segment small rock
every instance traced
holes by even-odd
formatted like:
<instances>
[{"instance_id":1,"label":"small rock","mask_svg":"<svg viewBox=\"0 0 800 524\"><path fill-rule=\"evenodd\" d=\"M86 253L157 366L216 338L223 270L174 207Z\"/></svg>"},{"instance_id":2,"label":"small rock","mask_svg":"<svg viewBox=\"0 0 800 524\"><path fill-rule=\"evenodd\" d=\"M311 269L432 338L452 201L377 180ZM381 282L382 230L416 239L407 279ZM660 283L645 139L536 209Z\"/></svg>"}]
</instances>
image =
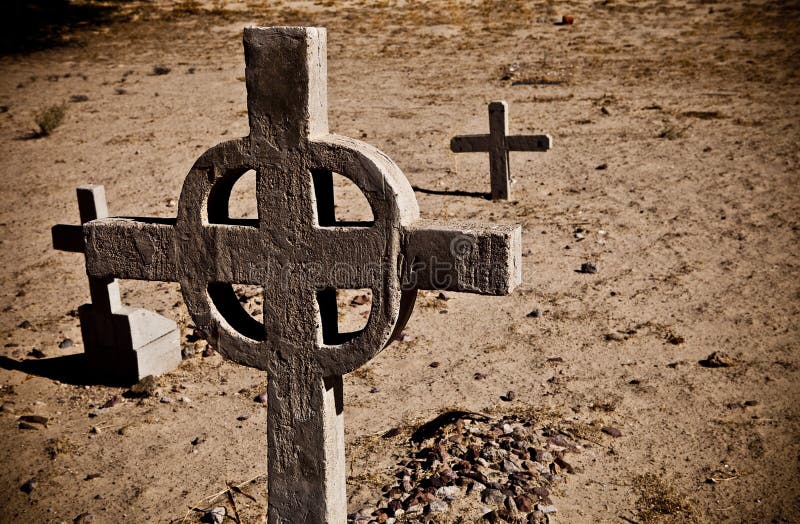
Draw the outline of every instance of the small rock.
<instances>
[{"instance_id":1,"label":"small rock","mask_svg":"<svg viewBox=\"0 0 800 524\"><path fill-rule=\"evenodd\" d=\"M33 348L28 354L28 356L33 357L39 359L46 357L46 355L41 349L37 348Z\"/></svg>"},{"instance_id":2,"label":"small rock","mask_svg":"<svg viewBox=\"0 0 800 524\"><path fill-rule=\"evenodd\" d=\"M669 333L666 338L666 340L669 344L678 345L679 345L685 342L685 338L683 336L677 335L673 333Z\"/></svg>"},{"instance_id":3,"label":"small rock","mask_svg":"<svg viewBox=\"0 0 800 524\"><path fill-rule=\"evenodd\" d=\"M118 395L113 395L110 399L105 402L101 407L101 409L107 409L115 406L119 404L122 400L120 396Z\"/></svg>"},{"instance_id":4,"label":"small rock","mask_svg":"<svg viewBox=\"0 0 800 524\"><path fill-rule=\"evenodd\" d=\"M590 262L586 262L581 265L579 272L585 274L595 274L598 272L598 268L595 263Z\"/></svg>"},{"instance_id":5,"label":"small rock","mask_svg":"<svg viewBox=\"0 0 800 524\"><path fill-rule=\"evenodd\" d=\"M224 522L226 515L226 507L215 507L209 510L204 513L202 521L207 523L216 524L221 524Z\"/></svg>"},{"instance_id":6,"label":"small rock","mask_svg":"<svg viewBox=\"0 0 800 524\"><path fill-rule=\"evenodd\" d=\"M495 510L491 510L481 516L482 520L483 520L490 523L497 523L501 522L500 516L498 514Z\"/></svg>"},{"instance_id":7,"label":"small rock","mask_svg":"<svg viewBox=\"0 0 800 524\"><path fill-rule=\"evenodd\" d=\"M19 328L24 329L28 329L31 327L31 323L27 320L23 320L18 326Z\"/></svg>"},{"instance_id":8,"label":"small rock","mask_svg":"<svg viewBox=\"0 0 800 524\"><path fill-rule=\"evenodd\" d=\"M153 67L153 72L152 70L153 75L165 75L171 72L171 68L161 65L157 65Z\"/></svg>"},{"instance_id":9,"label":"small rock","mask_svg":"<svg viewBox=\"0 0 800 524\"><path fill-rule=\"evenodd\" d=\"M429 364L429 367L433 368L437 368L441 365L440 364L438 361L434 361Z\"/></svg>"},{"instance_id":10,"label":"small rock","mask_svg":"<svg viewBox=\"0 0 800 524\"><path fill-rule=\"evenodd\" d=\"M92 434L100 434L101 432L100 428L96 426L92 426L89 431Z\"/></svg>"},{"instance_id":11,"label":"small rock","mask_svg":"<svg viewBox=\"0 0 800 524\"><path fill-rule=\"evenodd\" d=\"M744 402L744 406L750 407L759 405L759 401L755 400L748 400Z\"/></svg>"},{"instance_id":12,"label":"small rock","mask_svg":"<svg viewBox=\"0 0 800 524\"><path fill-rule=\"evenodd\" d=\"M85 512L80 514L73 519L73 524L78 524L88 522L92 522L96 521L94 515L88 512Z\"/></svg>"},{"instance_id":13,"label":"small rock","mask_svg":"<svg viewBox=\"0 0 800 524\"><path fill-rule=\"evenodd\" d=\"M210 346L206 346L202 353L203 358L204 357L210 357L214 355L215 354L215 350L209 345Z\"/></svg>"},{"instance_id":14,"label":"small rock","mask_svg":"<svg viewBox=\"0 0 800 524\"><path fill-rule=\"evenodd\" d=\"M487 504L498 505L503 504L505 500L505 496L500 490L496 489L485 489L481 494L481 499L483 503Z\"/></svg>"},{"instance_id":15,"label":"small rock","mask_svg":"<svg viewBox=\"0 0 800 524\"><path fill-rule=\"evenodd\" d=\"M448 300L450 299L449 295L448 295L444 292L440 292L437 296L438 299L447 301Z\"/></svg>"},{"instance_id":16,"label":"small rock","mask_svg":"<svg viewBox=\"0 0 800 524\"><path fill-rule=\"evenodd\" d=\"M613 437L617 438L622 436L622 432L618 428L607 426L601 429L602 432L607 434Z\"/></svg>"},{"instance_id":17,"label":"small rock","mask_svg":"<svg viewBox=\"0 0 800 524\"><path fill-rule=\"evenodd\" d=\"M249 419L251 417L248 415L241 415L237 417L238 422L239 421L245 421Z\"/></svg>"},{"instance_id":18,"label":"small rock","mask_svg":"<svg viewBox=\"0 0 800 524\"><path fill-rule=\"evenodd\" d=\"M477 380L482 380L487 378L487 375L484 373L480 372L476 372L473 376L474 379Z\"/></svg>"},{"instance_id":19,"label":"small rock","mask_svg":"<svg viewBox=\"0 0 800 524\"><path fill-rule=\"evenodd\" d=\"M178 400L183 403L187 403L187 404L191 402L191 400L189 397L183 396Z\"/></svg>"},{"instance_id":20,"label":"small rock","mask_svg":"<svg viewBox=\"0 0 800 524\"><path fill-rule=\"evenodd\" d=\"M197 446L202 443L206 442L206 436L204 435L203 435L195 437L196 438L191 441L192 446Z\"/></svg>"},{"instance_id":21,"label":"small rock","mask_svg":"<svg viewBox=\"0 0 800 524\"><path fill-rule=\"evenodd\" d=\"M397 341L404 342L409 342L413 340L414 340L414 336L409 334L405 332L401 332L396 338Z\"/></svg>"},{"instance_id":22,"label":"small rock","mask_svg":"<svg viewBox=\"0 0 800 524\"><path fill-rule=\"evenodd\" d=\"M460 489L456 486L442 486L436 490L435 494L439 497L446 500L452 500L458 497L460 493Z\"/></svg>"},{"instance_id":23,"label":"small rock","mask_svg":"<svg viewBox=\"0 0 800 524\"><path fill-rule=\"evenodd\" d=\"M608 164L607 163L603 163L595 167L596 170L605 170L608 168Z\"/></svg>"},{"instance_id":24,"label":"small rock","mask_svg":"<svg viewBox=\"0 0 800 524\"><path fill-rule=\"evenodd\" d=\"M515 503L519 511L526 513L530 512L533 508L533 503L530 498L524 495L520 495L514 498Z\"/></svg>"},{"instance_id":25,"label":"small rock","mask_svg":"<svg viewBox=\"0 0 800 524\"><path fill-rule=\"evenodd\" d=\"M380 388L376 386L372 386L370 390L370 393L376 393L380 392Z\"/></svg>"},{"instance_id":26,"label":"small rock","mask_svg":"<svg viewBox=\"0 0 800 524\"><path fill-rule=\"evenodd\" d=\"M574 24L574 18L571 16L566 15L562 16L561 24L564 25L570 25Z\"/></svg>"},{"instance_id":27,"label":"small rock","mask_svg":"<svg viewBox=\"0 0 800 524\"><path fill-rule=\"evenodd\" d=\"M527 317L534 318L538 318L541 316L541 312L539 308L536 308L531 311L531 312L527 314Z\"/></svg>"},{"instance_id":28,"label":"small rock","mask_svg":"<svg viewBox=\"0 0 800 524\"><path fill-rule=\"evenodd\" d=\"M18 420L26 423L39 424L47 428L48 418L43 416L37 415L23 415L19 417L18 416Z\"/></svg>"},{"instance_id":29,"label":"small rock","mask_svg":"<svg viewBox=\"0 0 800 524\"><path fill-rule=\"evenodd\" d=\"M735 365L735 361L729 356L723 352L717 352L715 351L709 355L706 359L699 362L701 366L711 368L729 367Z\"/></svg>"},{"instance_id":30,"label":"small rock","mask_svg":"<svg viewBox=\"0 0 800 524\"><path fill-rule=\"evenodd\" d=\"M58 347L60 348L58 349L67 349L73 346L73 342L70 338L66 338L60 342Z\"/></svg>"},{"instance_id":31,"label":"small rock","mask_svg":"<svg viewBox=\"0 0 800 524\"><path fill-rule=\"evenodd\" d=\"M436 501L431 501L428 507L431 513L437 513L446 512L449 510L449 506L447 502L438 500Z\"/></svg>"},{"instance_id":32,"label":"small rock","mask_svg":"<svg viewBox=\"0 0 800 524\"><path fill-rule=\"evenodd\" d=\"M30 479L24 483L20 488L21 491L25 493L30 494L37 487L37 483L34 479Z\"/></svg>"},{"instance_id":33,"label":"small rock","mask_svg":"<svg viewBox=\"0 0 800 524\"><path fill-rule=\"evenodd\" d=\"M166 404L173 403L173 399L171 397L165 396L163 396L159 399L160 403Z\"/></svg>"},{"instance_id":34,"label":"small rock","mask_svg":"<svg viewBox=\"0 0 800 524\"><path fill-rule=\"evenodd\" d=\"M15 409L11 404L5 403L1 405L0 406L0 412L8 413L12 414L15 413Z\"/></svg>"},{"instance_id":35,"label":"small rock","mask_svg":"<svg viewBox=\"0 0 800 524\"><path fill-rule=\"evenodd\" d=\"M254 398L254 401L258 403L266 405L268 400L268 395L266 391L262 393L261 393Z\"/></svg>"},{"instance_id":36,"label":"small rock","mask_svg":"<svg viewBox=\"0 0 800 524\"><path fill-rule=\"evenodd\" d=\"M540 511L545 514L555 513L558 511L556 506L552 505L542 505L538 504L535 506L535 510Z\"/></svg>"},{"instance_id":37,"label":"small rock","mask_svg":"<svg viewBox=\"0 0 800 524\"><path fill-rule=\"evenodd\" d=\"M511 461L507 459L506 459L502 461L501 469L506 473L515 473L520 471L520 468L515 464Z\"/></svg>"},{"instance_id":38,"label":"small rock","mask_svg":"<svg viewBox=\"0 0 800 524\"><path fill-rule=\"evenodd\" d=\"M129 393L131 396L143 398L154 396L156 390L157 384L156 378L152 375L148 375L140 380L139 382L130 388Z\"/></svg>"},{"instance_id":39,"label":"small rock","mask_svg":"<svg viewBox=\"0 0 800 524\"><path fill-rule=\"evenodd\" d=\"M508 402L515 400L516 396L515 392L513 390L509 390L504 396L501 396L501 400Z\"/></svg>"},{"instance_id":40,"label":"small rock","mask_svg":"<svg viewBox=\"0 0 800 524\"><path fill-rule=\"evenodd\" d=\"M615 332L611 332L604 335L605 340L607 341L620 342L626 340L625 336L619 333Z\"/></svg>"}]
</instances>

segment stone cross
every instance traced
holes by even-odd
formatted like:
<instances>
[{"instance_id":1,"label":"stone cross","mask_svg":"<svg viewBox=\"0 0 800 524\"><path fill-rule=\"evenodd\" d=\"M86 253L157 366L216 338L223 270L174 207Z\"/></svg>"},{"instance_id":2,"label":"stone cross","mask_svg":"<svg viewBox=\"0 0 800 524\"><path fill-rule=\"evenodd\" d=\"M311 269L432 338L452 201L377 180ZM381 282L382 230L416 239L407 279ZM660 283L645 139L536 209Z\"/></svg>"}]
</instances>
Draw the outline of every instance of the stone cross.
<instances>
[{"instance_id":1,"label":"stone cross","mask_svg":"<svg viewBox=\"0 0 800 524\"><path fill-rule=\"evenodd\" d=\"M465 135L452 137L450 147L453 153L489 152L490 159L491 195L493 200L500 199L511 200L509 157L509 151L535 151L544 152L549 150L551 146L551 139L549 135L508 135L509 126L507 112L508 104L504 101L494 101L489 103L489 125L490 131L488 135Z\"/></svg>"},{"instance_id":2,"label":"stone cross","mask_svg":"<svg viewBox=\"0 0 800 524\"><path fill-rule=\"evenodd\" d=\"M412 187L398 167L383 153L363 142L328 133L326 34L320 27L245 28L244 40L250 136L218 144L202 154L184 180L176 219L104 218L82 224L88 273L93 278L123 278L179 282L191 318L224 357L268 372L268 523L345 523L346 509L342 375L364 365L390 343L409 318L418 289L439 289L493 295L509 294L521 279L521 227L421 220ZM332 173L348 177L364 193L375 219L368 223L337 222L333 204ZM343 333L338 330L335 291L370 288L373 300L367 325L356 333ZM232 220L227 211L234 182L248 170L255 170L258 220ZM263 287L263 324L246 314L231 286L236 283Z\"/></svg>"},{"instance_id":3,"label":"stone cross","mask_svg":"<svg viewBox=\"0 0 800 524\"><path fill-rule=\"evenodd\" d=\"M118 281L112 276L108 275L99 277L89 276L91 303L80 306L78 310L86 357L89 365L99 379L113 383L134 383L148 375L159 375L175 369L181 363L180 334L175 322L151 311L122 305ZM80 218L82 224L109 217L103 186L85 185L77 189ZM85 244L81 229L56 225L52 230L54 248L66 251L85 252Z\"/></svg>"}]
</instances>

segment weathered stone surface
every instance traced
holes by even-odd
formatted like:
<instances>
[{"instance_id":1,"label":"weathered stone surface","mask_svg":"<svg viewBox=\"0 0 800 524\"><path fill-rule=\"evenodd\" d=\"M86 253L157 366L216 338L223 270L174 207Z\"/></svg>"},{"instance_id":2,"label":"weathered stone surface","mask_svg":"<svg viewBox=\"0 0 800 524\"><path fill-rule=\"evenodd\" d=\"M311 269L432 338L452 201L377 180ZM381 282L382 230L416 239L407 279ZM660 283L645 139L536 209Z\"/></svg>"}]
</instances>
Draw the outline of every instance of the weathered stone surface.
<instances>
[{"instance_id":1,"label":"weathered stone surface","mask_svg":"<svg viewBox=\"0 0 800 524\"><path fill-rule=\"evenodd\" d=\"M387 345L404 326L412 310L417 289L435 288L495 295L509 294L520 281L520 226L487 226L482 224L421 221L412 188L401 170L384 153L362 142L328 133L325 30L318 27L245 28L244 40L250 135L214 146L199 157L184 180L176 220L98 217L82 226L89 277L104 281L120 278L178 281L193 321L222 355L239 363L267 371L269 522L345 522L346 514L342 375L364 365ZM346 223L335 221L332 178L333 172L349 178L365 195L375 221L367 223ZM369 320L361 331L341 334L337 322L336 289L370 288L372 304ZM233 185L247 170L255 170L258 220L231 220L227 209ZM263 324L246 314L231 285L246 284L263 286ZM446 277L439 287L439 273Z\"/></svg>"},{"instance_id":2,"label":"weathered stone surface","mask_svg":"<svg viewBox=\"0 0 800 524\"><path fill-rule=\"evenodd\" d=\"M508 135L509 126L507 112L508 106L505 101L493 101L488 105L489 115L490 133L486 135L464 135L452 137L450 147L453 153L463 153L488 152L490 156L491 199L511 200L510 180L509 151L545 152L551 148L551 139L549 135Z\"/></svg>"}]
</instances>

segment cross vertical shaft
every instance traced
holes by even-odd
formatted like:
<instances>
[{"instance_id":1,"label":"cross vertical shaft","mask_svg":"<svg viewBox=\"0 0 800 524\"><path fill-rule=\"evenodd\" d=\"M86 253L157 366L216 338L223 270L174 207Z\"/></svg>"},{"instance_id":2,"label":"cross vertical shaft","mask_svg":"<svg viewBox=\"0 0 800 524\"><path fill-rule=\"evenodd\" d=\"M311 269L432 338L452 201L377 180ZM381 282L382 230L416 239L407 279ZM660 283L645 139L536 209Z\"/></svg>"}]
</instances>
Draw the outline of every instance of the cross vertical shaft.
<instances>
[{"instance_id":1,"label":"cross vertical shaft","mask_svg":"<svg viewBox=\"0 0 800 524\"><path fill-rule=\"evenodd\" d=\"M346 492L342 376L324 378L315 374L313 370L299 362L287 363L271 374L268 385L268 524L286 524L296 522L335 524L346 522ZM298 371L308 373L297 376Z\"/></svg>"},{"instance_id":2,"label":"cross vertical shaft","mask_svg":"<svg viewBox=\"0 0 800 524\"><path fill-rule=\"evenodd\" d=\"M489 104L489 126L490 130L489 143L491 187L492 199L502 199L506 200L510 199L509 160L509 153L507 142L508 128L507 105L505 101L496 101Z\"/></svg>"},{"instance_id":3,"label":"cross vertical shaft","mask_svg":"<svg viewBox=\"0 0 800 524\"><path fill-rule=\"evenodd\" d=\"M89 281L91 301L95 311L99 313L110 314L117 311L121 308L121 302L119 284L115 278L105 277L94 277L90 276ZM108 211L104 188L102 185L84 185L77 188L77 194L81 225L99 218L108 218Z\"/></svg>"}]
</instances>

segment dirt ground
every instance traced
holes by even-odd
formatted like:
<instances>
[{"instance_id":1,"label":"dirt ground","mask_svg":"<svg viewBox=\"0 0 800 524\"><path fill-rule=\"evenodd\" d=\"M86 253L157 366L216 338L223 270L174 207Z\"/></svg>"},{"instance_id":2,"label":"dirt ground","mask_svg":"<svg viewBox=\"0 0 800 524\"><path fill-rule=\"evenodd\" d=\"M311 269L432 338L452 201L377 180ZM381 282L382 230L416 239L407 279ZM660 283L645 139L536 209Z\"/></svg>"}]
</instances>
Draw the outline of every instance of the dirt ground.
<instances>
[{"instance_id":1,"label":"dirt ground","mask_svg":"<svg viewBox=\"0 0 800 524\"><path fill-rule=\"evenodd\" d=\"M158 382L160 398L131 399L84 371L76 307L89 299L82 256L51 249L50 226L78 221L75 186L87 183L105 184L112 215L173 217L184 176L200 153L219 142L247 134L242 29L245 25L320 25L328 28L330 129L372 143L394 159L415 187L423 217L521 223L524 229L523 285L509 297L422 294L402 340L344 381L350 512L375 503L397 464L409 451L410 430L447 409L458 408L497 417L520 412L581 446L568 456L573 469L550 495L561 522L800 522L800 248L800 6L794 1L476 1L278 2L267 8L256 2L193 4L103 2L75 31L0 57L1 201L0 346L0 522L164 522L199 519L192 507L231 506L225 482L243 486L232 495L242 522L265 522L266 407L253 399L265 389L265 374L224 361L219 355L193 356ZM483 196L489 190L487 154L453 155L447 146L452 135L487 132L487 101L509 101L511 133L550 133L554 146L548 153L511 153L515 201L494 203ZM123 281L124 302L159 311L179 322L189 348L190 323L176 284ZM59 103L66 108L63 123L48 136L36 136L35 114ZM435 522L474 522L483 509L475 507L428 515ZM708 368L699 363L713 352L725 352L734 365ZM235 199L238 214L252 212L246 187ZM358 213L357 199L344 196L341 210ZM46 425L19 421L24 414L47 417ZM595 275L576 272L585 261L597 264ZM563 15L574 16L574 25L556 25Z\"/></svg>"}]
</instances>

